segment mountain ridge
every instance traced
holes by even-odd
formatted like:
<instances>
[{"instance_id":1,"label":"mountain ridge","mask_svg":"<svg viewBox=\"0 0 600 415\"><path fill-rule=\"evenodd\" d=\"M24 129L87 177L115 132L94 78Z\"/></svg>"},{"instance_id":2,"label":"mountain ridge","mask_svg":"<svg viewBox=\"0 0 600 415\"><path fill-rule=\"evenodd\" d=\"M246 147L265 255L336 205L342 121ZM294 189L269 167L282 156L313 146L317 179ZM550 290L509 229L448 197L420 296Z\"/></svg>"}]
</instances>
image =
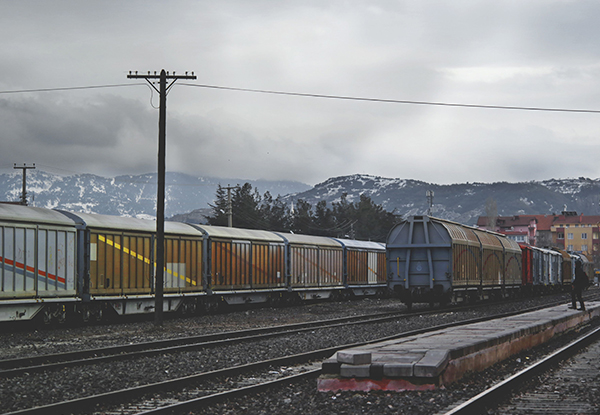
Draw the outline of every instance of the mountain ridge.
<instances>
[{"instance_id":1,"label":"mountain ridge","mask_svg":"<svg viewBox=\"0 0 600 415\"><path fill-rule=\"evenodd\" d=\"M434 191L431 215L467 224L475 224L479 216L485 215L485 207L488 200L493 199L496 203L499 216L510 216L524 214L548 214L559 213L565 209L589 215L600 214L600 179L585 178L549 179L541 181L484 183L474 182L451 184L435 184L413 179L389 178L375 175L359 174L333 177L313 186L293 181L282 181L227 179L194 176L169 171L166 176L166 215L185 222L187 215L192 215L194 221L209 213L219 185L250 183L262 196L268 190L274 198L281 195L283 201L289 205L302 199L314 206L321 201L326 201L328 205L341 200L344 193L348 202L357 202L362 193L388 211L400 216L425 214L429 208L425 192ZM38 169L27 174L27 193L34 196L33 206L103 214L154 218L157 183L156 172L137 175L122 175L108 178L87 173L68 176L54 175ZM4 201L19 201L22 189L22 179L20 173L0 174L0 193Z\"/></svg>"}]
</instances>

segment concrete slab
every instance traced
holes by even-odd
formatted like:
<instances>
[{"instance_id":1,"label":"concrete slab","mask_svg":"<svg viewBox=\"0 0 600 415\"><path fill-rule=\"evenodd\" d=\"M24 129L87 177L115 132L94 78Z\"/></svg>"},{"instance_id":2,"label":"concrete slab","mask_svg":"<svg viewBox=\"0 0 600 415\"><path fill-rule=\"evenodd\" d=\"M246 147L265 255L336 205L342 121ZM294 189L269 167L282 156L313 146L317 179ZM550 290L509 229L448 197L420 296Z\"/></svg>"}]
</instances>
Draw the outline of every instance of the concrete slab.
<instances>
[{"instance_id":1,"label":"concrete slab","mask_svg":"<svg viewBox=\"0 0 600 415\"><path fill-rule=\"evenodd\" d=\"M363 365L371 363L371 352L369 351L354 349L339 351L337 354L337 358L338 362L353 365Z\"/></svg>"},{"instance_id":2,"label":"concrete slab","mask_svg":"<svg viewBox=\"0 0 600 415\"><path fill-rule=\"evenodd\" d=\"M353 365L349 364L341 364L340 369L340 375L347 378L351 377L356 378L368 378L370 374L370 364Z\"/></svg>"},{"instance_id":3,"label":"concrete slab","mask_svg":"<svg viewBox=\"0 0 600 415\"><path fill-rule=\"evenodd\" d=\"M450 354L449 350L443 349L432 349L427 352L423 358L414 365L414 371L413 376L430 378L437 377L445 368L450 359Z\"/></svg>"},{"instance_id":4,"label":"concrete slab","mask_svg":"<svg viewBox=\"0 0 600 415\"><path fill-rule=\"evenodd\" d=\"M318 381L318 390L324 391L337 390L422 390L431 389L459 380L466 372L482 370L521 351L538 345L563 332L600 316L600 302L586 303L587 311L580 311L569 309L564 305L494 321L492 325L488 322L441 330L420 336L411 336L396 340L392 340L337 352L330 358L323 362L323 374Z\"/></svg>"},{"instance_id":5,"label":"concrete slab","mask_svg":"<svg viewBox=\"0 0 600 415\"><path fill-rule=\"evenodd\" d=\"M383 364L383 373L385 377L392 378L397 378L414 377L414 362L398 362L396 363L387 363Z\"/></svg>"}]
</instances>

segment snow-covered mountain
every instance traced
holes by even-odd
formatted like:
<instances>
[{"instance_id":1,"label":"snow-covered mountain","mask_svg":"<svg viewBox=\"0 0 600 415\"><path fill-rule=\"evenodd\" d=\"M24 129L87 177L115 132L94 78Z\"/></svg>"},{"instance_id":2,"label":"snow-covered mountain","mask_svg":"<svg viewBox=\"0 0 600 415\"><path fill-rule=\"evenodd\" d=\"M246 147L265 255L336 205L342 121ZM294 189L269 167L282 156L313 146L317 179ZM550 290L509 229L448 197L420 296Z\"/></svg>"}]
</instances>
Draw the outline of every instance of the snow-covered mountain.
<instances>
[{"instance_id":1,"label":"snow-covered mountain","mask_svg":"<svg viewBox=\"0 0 600 415\"><path fill-rule=\"evenodd\" d=\"M69 176L53 175L36 169L27 171L26 186L30 205L39 207L64 209L69 211L140 217L155 217L157 186L157 174L129 175L107 178L90 174L81 174ZM166 173L166 193L165 216L169 217L181 213L186 213L199 208L205 208L214 200L218 184L224 186L242 184L248 182L262 194L268 190L274 197L307 190L311 187L303 183L288 181L278 181L206 178L177 173ZM0 201L19 201L22 190L22 173L16 172L8 174L0 174Z\"/></svg>"},{"instance_id":2,"label":"snow-covered mountain","mask_svg":"<svg viewBox=\"0 0 600 415\"><path fill-rule=\"evenodd\" d=\"M357 202L363 193L388 210L402 216L427 213L428 207L426 191L434 191L432 215L467 224L474 224L479 216L485 215L486 201L491 198L496 201L499 216L559 213L565 209L588 215L600 215L600 180L587 178L569 179L555 179L516 183L467 183L447 185L433 184L415 180L386 178L368 175L354 175L331 178L313 187L298 182L286 181L264 181L238 180L198 177L177 173L166 173L166 217L193 212L203 212L214 199L218 183L223 186L250 183L261 195L268 191L275 197L281 194L289 203L302 198L314 206L324 199L329 207L346 193L348 202ZM106 178L89 174L66 176L53 175L39 170L30 170L27 174L27 189L30 201L34 197L32 205L36 206L86 212L139 217L155 217L156 174L131 175ZM22 175L18 172L10 174L0 174L0 199L6 201L18 201L22 190Z\"/></svg>"},{"instance_id":3,"label":"snow-covered mountain","mask_svg":"<svg viewBox=\"0 0 600 415\"><path fill-rule=\"evenodd\" d=\"M303 199L313 205L325 199L330 207L332 202L338 202L345 192L349 202L356 202L361 194L367 195L376 203L381 205L387 210L403 216L427 213L428 207L426 191L430 190L434 192L432 215L466 224L475 224L479 216L485 215L486 201L491 198L496 201L499 216L509 216L523 214L544 214L559 213L566 209L589 215L600 215L600 181L587 178L571 179L556 179L516 183L499 182L495 183L469 183L446 185L433 184L415 180L396 179L365 175L352 175L340 177L331 178L307 191L286 197L291 200Z\"/></svg>"}]
</instances>

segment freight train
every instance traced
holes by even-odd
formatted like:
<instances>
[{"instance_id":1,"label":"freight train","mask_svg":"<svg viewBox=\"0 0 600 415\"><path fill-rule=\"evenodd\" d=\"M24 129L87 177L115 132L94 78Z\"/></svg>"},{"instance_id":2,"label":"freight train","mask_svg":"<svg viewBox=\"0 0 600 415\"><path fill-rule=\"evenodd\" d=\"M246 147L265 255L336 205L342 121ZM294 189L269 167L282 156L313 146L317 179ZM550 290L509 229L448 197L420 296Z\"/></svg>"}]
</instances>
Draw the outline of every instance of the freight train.
<instances>
[{"instance_id":1,"label":"freight train","mask_svg":"<svg viewBox=\"0 0 600 415\"><path fill-rule=\"evenodd\" d=\"M593 265L585 255L568 253L557 249L543 249L516 242L499 233L491 232L428 216L412 216L394 226L388 235L386 248L389 290L398 297L410 308L413 303L442 303L468 301L524 295L533 295L549 291L570 290L575 270L575 261L580 261L589 277L593 276Z\"/></svg>"},{"instance_id":2,"label":"freight train","mask_svg":"<svg viewBox=\"0 0 600 415\"><path fill-rule=\"evenodd\" d=\"M37 316L46 323L61 322L76 317L84 321L100 320L108 314L119 316L154 312L156 236L156 221L82 213L6 204L0 204L0 321L30 320ZM381 243L173 222L167 221L165 225L164 260L164 311L187 313L213 309L223 304L274 303L314 299L381 294L387 289L385 245Z\"/></svg>"}]
</instances>

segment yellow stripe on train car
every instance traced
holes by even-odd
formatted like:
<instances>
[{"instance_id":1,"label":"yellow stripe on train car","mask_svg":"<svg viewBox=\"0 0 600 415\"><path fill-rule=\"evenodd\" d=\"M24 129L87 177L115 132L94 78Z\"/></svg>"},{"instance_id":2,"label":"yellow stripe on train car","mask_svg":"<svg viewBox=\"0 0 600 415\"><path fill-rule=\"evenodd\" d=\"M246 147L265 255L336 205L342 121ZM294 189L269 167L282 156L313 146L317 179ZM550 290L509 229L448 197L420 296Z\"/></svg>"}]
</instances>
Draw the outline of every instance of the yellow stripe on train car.
<instances>
[{"instance_id":1,"label":"yellow stripe on train car","mask_svg":"<svg viewBox=\"0 0 600 415\"><path fill-rule=\"evenodd\" d=\"M119 244L101 235L98 235L98 238L101 242L105 242L107 245L112 246L121 251L147 264L151 264L150 260L142 255L135 252L125 247L123 247ZM196 281L194 281L187 277L183 276L178 273L168 269L165 266L164 271L172 275L177 278L179 278L193 285L197 285ZM156 267L156 262L154 262L154 266Z\"/></svg>"}]
</instances>

